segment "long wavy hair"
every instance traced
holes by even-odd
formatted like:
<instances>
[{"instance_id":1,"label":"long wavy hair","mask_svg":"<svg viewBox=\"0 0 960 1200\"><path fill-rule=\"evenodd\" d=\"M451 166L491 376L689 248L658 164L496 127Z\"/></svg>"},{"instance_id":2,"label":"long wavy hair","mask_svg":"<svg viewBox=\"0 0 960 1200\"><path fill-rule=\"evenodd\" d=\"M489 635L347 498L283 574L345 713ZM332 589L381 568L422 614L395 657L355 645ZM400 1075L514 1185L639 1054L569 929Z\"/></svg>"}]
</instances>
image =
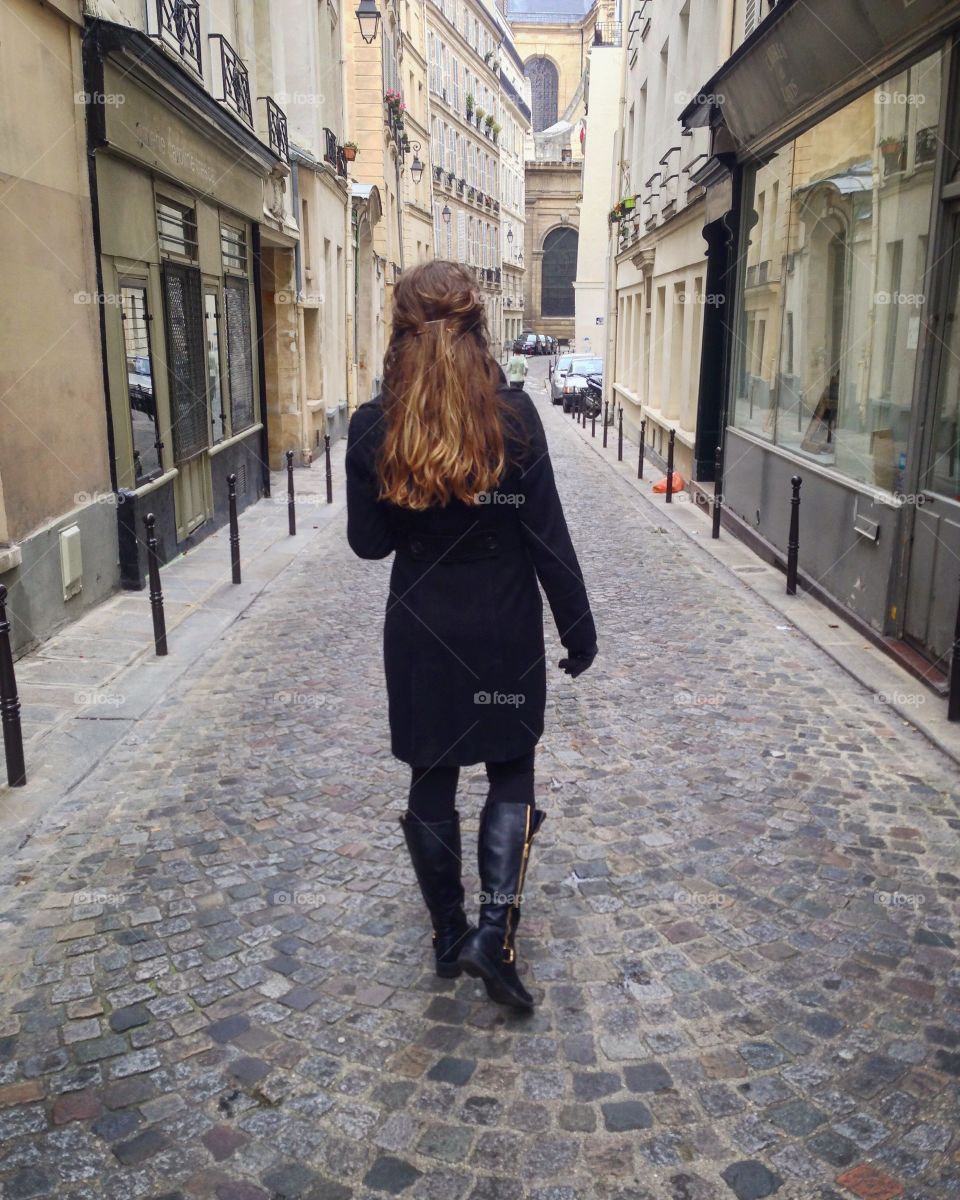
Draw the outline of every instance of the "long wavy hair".
<instances>
[{"instance_id":1,"label":"long wavy hair","mask_svg":"<svg viewBox=\"0 0 960 1200\"><path fill-rule=\"evenodd\" d=\"M509 416L499 390L501 374L488 348L484 307L466 270L449 261L434 260L404 271L394 289L392 335L385 355L382 394L385 430L378 461L380 498L409 509L421 510L456 499L469 504L477 503L477 495L496 487L505 470L508 453L505 433Z\"/></svg>"}]
</instances>

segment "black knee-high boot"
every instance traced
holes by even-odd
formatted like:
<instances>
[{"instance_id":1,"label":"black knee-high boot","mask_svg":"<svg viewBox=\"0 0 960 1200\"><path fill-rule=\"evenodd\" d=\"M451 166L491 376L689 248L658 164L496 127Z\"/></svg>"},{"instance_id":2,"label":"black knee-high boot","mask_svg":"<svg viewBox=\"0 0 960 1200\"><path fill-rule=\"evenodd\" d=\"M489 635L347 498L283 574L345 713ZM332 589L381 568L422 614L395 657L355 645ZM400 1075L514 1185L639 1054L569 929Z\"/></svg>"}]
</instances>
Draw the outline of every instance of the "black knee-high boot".
<instances>
[{"instance_id":1,"label":"black knee-high boot","mask_svg":"<svg viewBox=\"0 0 960 1200\"><path fill-rule=\"evenodd\" d=\"M481 907L478 928L463 938L458 963L469 975L483 979L491 1000L517 1008L530 1010L535 1002L517 975L514 938L522 904L524 883L532 840L546 816L532 804L488 801L481 816L478 846L478 859L481 887Z\"/></svg>"},{"instance_id":2,"label":"black knee-high boot","mask_svg":"<svg viewBox=\"0 0 960 1200\"><path fill-rule=\"evenodd\" d=\"M461 841L459 815L456 811L451 818L441 822L427 823L408 811L400 819L411 860L434 930L433 938L437 975L446 978L456 978L461 972L457 959L463 938L471 929L464 911L464 891L461 880Z\"/></svg>"}]
</instances>

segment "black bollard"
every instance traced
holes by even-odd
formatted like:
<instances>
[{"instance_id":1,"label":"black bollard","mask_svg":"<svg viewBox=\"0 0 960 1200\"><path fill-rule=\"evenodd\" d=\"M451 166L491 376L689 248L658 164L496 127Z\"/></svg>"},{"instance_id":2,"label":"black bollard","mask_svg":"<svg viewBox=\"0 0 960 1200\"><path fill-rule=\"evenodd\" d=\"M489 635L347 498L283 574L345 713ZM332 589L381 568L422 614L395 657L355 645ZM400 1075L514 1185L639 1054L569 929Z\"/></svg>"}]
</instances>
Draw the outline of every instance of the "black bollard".
<instances>
[{"instance_id":1,"label":"black bollard","mask_svg":"<svg viewBox=\"0 0 960 1200\"><path fill-rule=\"evenodd\" d=\"M166 656L168 652L162 591L160 579L158 547L155 530L156 521L155 514L147 513L144 519L147 536L147 554L150 591L150 601L152 614L156 656Z\"/></svg>"},{"instance_id":2,"label":"black bollard","mask_svg":"<svg viewBox=\"0 0 960 1200\"><path fill-rule=\"evenodd\" d=\"M591 437L595 439L596 411L596 405L592 403L591 408Z\"/></svg>"},{"instance_id":3,"label":"black bollard","mask_svg":"<svg viewBox=\"0 0 960 1200\"><path fill-rule=\"evenodd\" d=\"M640 423L639 443L638 466L637 479L643 479L645 451L645 429L646 421L644 418Z\"/></svg>"},{"instance_id":4,"label":"black bollard","mask_svg":"<svg viewBox=\"0 0 960 1200\"><path fill-rule=\"evenodd\" d=\"M788 546L786 595L796 595L799 545L799 523L800 489L803 480L798 474L791 477L792 494Z\"/></svg>"},{"instance_id":5,"label":"black bollard","mask_svg":"<svg viewBox=\"0 0 960 1200\"><path fill-rule=\"evenodd\" d=\"M955 626L955 635L953 644L949 671L947 720L951 722L960 721L960 603L958 608Z\"/></svg>"},{"instance_id":6,"label":"black bollard","mask_svg":"<svg viewBox=\"0 0 960 1200\"><path fill-rule=\"evenodd\" d=\"M293 459L294 455L292 450L286 450L287 474L288 516L288 521L289 535L296 535L296 518L294 488L293 467Z\"/></svg>"},{"instance_id":7,"label":"black bollard","mask_svg":"<svg viewBox=\"0 0 960 1200\"><path fill-rule=\"evenodd\" d=\"M20 704L17 690L10 637L10 624L6 611L8 591L5 585L0 584L0 722L2 726L8 785L12 787L25 786L26 775L20 713Z\"/></svg>"},{"instance_id":8,"label":"black bollard","mask_svg":"<svg viewBox=\"0 0 960 1200\"><path fill-rule=\"evenodd\" d=\"M241 584L240 543L237 512L236 482L237 478L235 472L227 476L228 490L229 516L229 537L232 577L233 584Z\"/></svg>"},{"instance_id":9,"label":"black bollard","mask_svg":"<svg viewBox=\"0 0 960 1200\"><path fill-rule=\"evenodd\" d=\"M608 413L609 401L604 401L603 432L602 446L606 450L608 442Z\"/></svg>"},{"instance_id":10,"label":"black bollard","mask_svg":"<svg viewBox=\"0 0 960 1200\"><path fill-rule=\"evenodd\" d=\"M330 450L330 435L325 433L324 438L325 466L326 482L326 503L333 504L332 472Z\"/></svg>"},{"instance_id":11,"label":"black bollard","mask_svg":"<svg viewBox=\"0 0 960 1200\"><path fill-rule=\"evenodd\" d=\"M717 445L715 453L715 487L712 517L712 539L718 539L720 534L722 502L722 472L723 464L722 453L722 445Z\"/></svg>"},{"instance_id":12,"label":"black bollard","mask_svg":"<svg viewBox=\"0 0 960 1200\"><path fill-rule=\"evenodd\" d=\"M622 461L623 457L623 408L620 404L618 412L618 461Z\"/></svg>"},{"instance_id":13,"label":"black bollard","mask_svg":"<svg viewBox=\"0 0 960 1200\"><path fill-rule=\"evenodd\" d=\"M671 429L669 433L668 442L667 471L666 490L665 499L666 503L672 503L673 489L674 460L675 444L675 430Z\"/></svg>"}]
</instances>

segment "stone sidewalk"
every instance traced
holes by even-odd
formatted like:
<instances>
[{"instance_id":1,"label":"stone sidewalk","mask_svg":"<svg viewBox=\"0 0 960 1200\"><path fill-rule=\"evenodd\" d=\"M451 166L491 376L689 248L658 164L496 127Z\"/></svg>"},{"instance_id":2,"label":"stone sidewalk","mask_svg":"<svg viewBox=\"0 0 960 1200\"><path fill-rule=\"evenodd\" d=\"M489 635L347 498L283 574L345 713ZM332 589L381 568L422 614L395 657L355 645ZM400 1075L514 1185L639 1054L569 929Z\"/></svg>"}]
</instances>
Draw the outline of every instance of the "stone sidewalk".
<instances>
[{"instance_id":1,"label":"stone sidewalk","mask_svg":"<svg viewBox=\"0 0 960 1200\"><path fill-rule=\"evenodd\" d=\"M538 753L538 799L549 815L533 852L518 950L540 1007L528 1018L492 1007L474 980L438 981L429 969L429 931L395 820L404 807L406 771L387 751L379 636L390 564L359 562L345 546L342 509L189 665L143 721L134 719L60 806L33 821L29 843L7 856L0 902L0 1191L4 1198L203 1200L376 1200L386 1195L450 1200L946 1200L960 1196L960 1046L956 768L690 539L665 535L646 496L631 497L560 412L538 400L598 621L602 656L575 682L551 667L547 730ZM464 771L461 802L469 867L483 790L482 770ZM547 661L561 657L551 628Z\"/></svg>"}]
</instances>

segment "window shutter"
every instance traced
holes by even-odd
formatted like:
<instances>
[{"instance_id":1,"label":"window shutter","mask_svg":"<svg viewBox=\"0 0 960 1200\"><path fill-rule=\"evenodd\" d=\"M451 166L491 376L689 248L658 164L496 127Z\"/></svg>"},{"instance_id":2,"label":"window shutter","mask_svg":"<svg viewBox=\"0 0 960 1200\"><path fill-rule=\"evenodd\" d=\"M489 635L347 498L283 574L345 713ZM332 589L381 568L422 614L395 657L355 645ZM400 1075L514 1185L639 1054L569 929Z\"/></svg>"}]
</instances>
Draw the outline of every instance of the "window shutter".
<instances>
[{"instance_id":1,"label":"window shutter","mask_svg":"<svg viewBox=\"0 0 960 1200\"><path fill-rule=\"evenodd\" d=\"M250 291L247 279L228 277L224 281L224 306L226 323L229 390L231 410L231 434L235 434L254 422L254 402L250 308Z\"/></svg>"},{"instance_id":2,"label":"window shutter","mask_svg":"<svg viewBox=\"0 0 960 1200\"><path fill-rule=\"evenodd\" d=\"M467 259L466 234L466 219L464 211L460 210L457 215L457 258L460 263L465 263Z\"/></svg>"},{"instance_id":3,"label":"window shutter","mask_svg":"<svg viewBox=\"0 0 960 1200\"><path fill-rule=\"evenodd\" d=\"M194 455L208 445L209 426L207 405L201 272L198 268L167 262L163 263L163 286L171 414L175 461L182 461Z\"/></svg>"}]
</instances>

